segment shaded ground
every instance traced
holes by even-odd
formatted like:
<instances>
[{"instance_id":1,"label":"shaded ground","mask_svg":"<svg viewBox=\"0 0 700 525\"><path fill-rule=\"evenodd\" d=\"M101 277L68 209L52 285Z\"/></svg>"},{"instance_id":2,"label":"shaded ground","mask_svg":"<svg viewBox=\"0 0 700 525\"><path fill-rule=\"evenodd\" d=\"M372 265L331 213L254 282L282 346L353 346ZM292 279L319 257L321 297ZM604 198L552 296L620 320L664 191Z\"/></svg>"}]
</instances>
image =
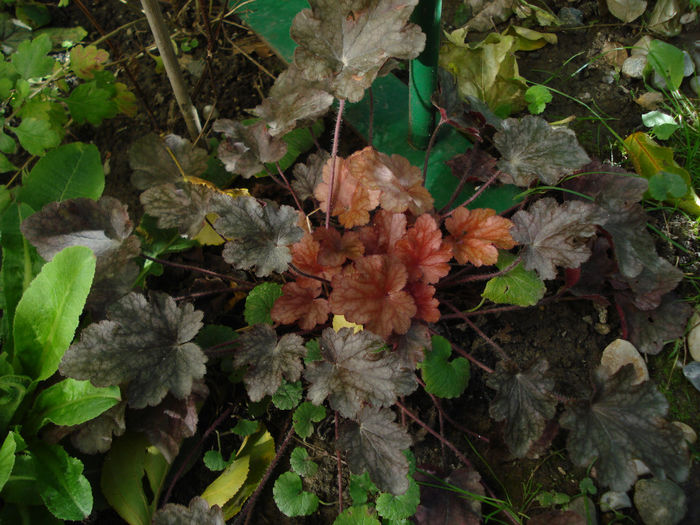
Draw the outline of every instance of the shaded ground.
<instances>
[{"instance_id":1,"label":"shaded ground","mask_svg":"<svg viewBox=\"0 0 700 525\"><path fill-rule=\"evenodd\" d=\"M547 358L556 378L556 391L565 397L587 388L590 371L598 363L602 349L619 335L619 323L613 308L601 309L586 301L566 301L476 320L479 327L521 364L530 363L543 356ZM643 87L641 81L611 78L612 67L597 59L604 44L612 41L630 46L639 36L636 27L606 22L582 29L557 32L560 44L518 56L521 74L529 80L543 82L590 105L623 137L641 126L640 110L631 99ZM205 105L215 105L220 116L230 118L246 117L244 110L256 106L273 81L260 66L275 74L284 66L247 31L235 25L235 19L223 25L224 34L212 61L211 79L203 61L206 51L206 32L193 11L193 3L176 2L171 5L161 4L177 29L175 40L195 37L200 44L183 59L183 67L190 66L186 78L193 88L204 75L194 102L201 112ZM513 499L515 508L538 487L575 494L585 472L572 466L565 452L564 435L556 436L548 453L535 460L512 460L499 437L498 426L488 416L488 402L492 395L476 371L463 398L442 403L449 416L468 429L486 437L491 441L470 440L483 459L471 452L463 434L447 425L446 436L468 455L496 495ZM137 216L141 207L130 185L126 148L154 127L143 111L134 119L119 117L96 128L86 126L76 129L74 138L96 144L110 165L106 193L122 199ZM157 130L186 134L164 74L154 72L154 60L142 52L152 41L144 19L114 36L137 78L157 122ZM685 358L682 351L671 354L669 350L650 360L652 375L669 397L672 417L682 419L699 429L700 394L691 388L674 365ZM590 155L617 162L622 158L608 130L581 105L563 97L555 97L544 115L550 121L577 116L571 126ZM337 501L335 459L332 454L333 428L326 422L309 441L322 467L306 489L314 490L324 502ZM312 518L289 520L280 514L271 500L271 482L257 505L253 523L331 523L337 512L334 506L324 507ZM141 17L137 9L112 0L88 3L99 21L108 32ZM457 322L437 328L449 339L493 367L494 361L483 340ZM183 503L201 492L216 476L197 463L178 486L172 500ZM442 451L437 440L418 431L419 439L414 448L419 464L457 464L452 456ZM657 226L691 250L700 253L697 238L687 234L687 223L661 215L655 217ZM686 487L690 510L685 523L698 523L700 499L699 473L696 467ZM697 271L697 259L660 240L659 247L664 256L685 266L687 271ZM437 414L429 399L417 395L405 400L408 407L417 410L425 421L436 427ZM90 39L99 36L74 5L57 13L57 24L78 23L91 31ZM191 282L182 273L167 271L160 286L186 291ZM277 443L283 434L288 414L273 411L269 428ZM221 259L201 251L179 256L189 262L215 267ZM209 402L200 415L202 430L215 419L220 405ZM212 400L244 399L244 392L213 388ZM111 510L105 510L91 522L103 524L121 522ZM594 19L593 2L557 2L562 5L579 6ZM219 303L197 302L197 307L213 312L221 310ZM223 440L225 454L238 447L237 437ZM227 323L241 317L236 308L224 316ZM270 195L268 185L255 186L256 194ZM289 467L285 458L277 469L280 473ZM224 383L224 377L213 377L212 385ZM448 17L456 8L446 1ZM245 414L243 404L234 413ZM181 10L181 15L173 21L173 13ZM521 509L530 513L537 506ZM693 292L686 283L684 292ZM259 64L243 55L241 49Z\"/></svg>"}]
</instances>

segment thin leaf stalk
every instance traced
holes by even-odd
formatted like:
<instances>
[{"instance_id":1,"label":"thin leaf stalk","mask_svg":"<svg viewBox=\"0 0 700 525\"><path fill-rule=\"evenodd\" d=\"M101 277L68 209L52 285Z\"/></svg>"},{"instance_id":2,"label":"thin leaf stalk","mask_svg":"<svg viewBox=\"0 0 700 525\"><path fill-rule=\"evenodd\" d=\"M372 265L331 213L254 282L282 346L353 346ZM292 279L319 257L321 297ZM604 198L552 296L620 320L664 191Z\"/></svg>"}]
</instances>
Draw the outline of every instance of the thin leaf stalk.
<instances>
[{"instance_id":1,"label":"thin leaf stalk","mask_svg":"<svg viewBox=\"0 0 700 525\"><path fill-rule=\"evenodd\" d=\"M447 123L441 116L430 137L425 153L423 169L423 179L425 182L427 175L428 167L430 155L435 143L439 131L443 125Z\"/></svg>"},{"instance_id":2,"label":"thin leaf stalk","mask_svg":"<svg viewBox=\"0 0 700 525\"><path fill-rule=\"evenodd\" d=\"M291 422L291 414L287 423L288 429L282 442L275 456L268 467L260 482L239 515L235 523L237 525L245 518L244 525L248 525L252 516L252 511L254 508L257 500L267 482L279 461L284 454L294 434L294 428Z\"/></svg>"},{"instance_id":3,"label":"thin leaf stalk","mask_svg":"<svg viewBox=\"0 0 700 525\"><path fill-rule=\"evenodd\" d=\"M443 443L454 453L458 460L462 462L466 467L473 468L471 463L457 448L454 444L442 436L414 414L406 407L397 400L396 405L418 424L442 443Z\"/></svg>"},{"instance_id":4,"label":"thin leaf stalk","mask_svg":"<svg viewBox=\"0 0 700 525\"><path fill-rule=\"evenodd\" d=\"M500 173L497 171L486 181L464 202L459 205L463 207L466 207L479 197L491 184L496 181ZM460 182L455 190L448 203L441 211L441 214L444 210L444 215L440 215L442 220L452 214L455 208L451 210L449 208L455 201L464 186L466 182L466 173L460 181Z\"/></svg>"},{"instance_id":5,"label":"thin leaf stalk","mask_svg":"<svg viewBox=\"0 0 700 525\"><path fill-rule=\"evenodd\" d=\"M453 349L459 354L471 362L476 366L480 368L486 372L490 374L495 371L477 359L465 350L459 346L451 342L450 343ZM433 335L440 335L436 331L429 327L428 328L429 332ZM441 317L444 318L444 316Z\"/></svg>"},{"instance_id":6,"label":"thin leaf stalk","mask_svg":"<svg viewBox=\"0 0 700 525\"><path fill-rule=\"evenodd\" d=\"M343 512L342 481L342 466L340 450L336 449L337 473L338 504L339 510L339 514ZM339 438L339 420L338 413L337 409L334 413L334 421L335 439L337 444Z\"/></svg>"},{"instance_id":7,"label":"thin leaf stalk","mask_svg":"<svg viewBox=\"0 0 700 525\"><path fill-rule=\"evenodd\" d=\"M461 311L458 310L455 306L448 302L443 301L443 303L455 312L461 320L462 320L467 324L483 339L488 343L503 360L508 361L512 361L512 359L502 348L470 320L467 316L463 316Z\"/></svg>"},{"instance_id":8,"label":"thin leaf stalk","mask_svg":"<svg viewBox=\"0 0 700 525\"><path fill-rule=\"evenodd\" d=\"M239 289L252 289L255 285L246 281L242 281L229 275L219 273L194 266L185 264L177 263L149 256L145 254L140 254L143 258L163 265L193 271L220 278L229 281L237 283Z\"/></svg>"},{"instance_id":9,"label":"thin leaf stalk","mask_svg":"<svg viewBox=\"0 0 700 525\"><path fill-rule=\"evenodd\" d=\"M479 274L471 275L462 279L455 281L447 281L446 285L454 286L477 281L487 280L504 275L508 273L519 265L523 257L519 255L514 261L505 268L496 272L489 273L483 274Z\"/></svg>"},{"instance_id":10,"label":"thin leaf stalk","mask_svg":"<svg viewBox=\"0 0 700 525\"><path fill-rule=\"evenodd\" d=\"M338 109L332 144L331 161L331 172L329 189L328 194L328 202L325 223L325 227L327 230L330 226L330 217L333 206L333 193L336 175L337 162L338 146L342 119L342 115L345 105L345 99L340 99Z\"/></svg>"},{"instance_id":11,"label":"thin leaf stalk","mask_svg":"<svg viewBox=\"0 0 700 525\"><path fill-rule=\"evenodd\" d=\"M299 210L305 215L304 209L295 192L281 168L278 161L275 164L279 174L283 181L287 189L291 194Z\"/></svg>"}]
</instances>

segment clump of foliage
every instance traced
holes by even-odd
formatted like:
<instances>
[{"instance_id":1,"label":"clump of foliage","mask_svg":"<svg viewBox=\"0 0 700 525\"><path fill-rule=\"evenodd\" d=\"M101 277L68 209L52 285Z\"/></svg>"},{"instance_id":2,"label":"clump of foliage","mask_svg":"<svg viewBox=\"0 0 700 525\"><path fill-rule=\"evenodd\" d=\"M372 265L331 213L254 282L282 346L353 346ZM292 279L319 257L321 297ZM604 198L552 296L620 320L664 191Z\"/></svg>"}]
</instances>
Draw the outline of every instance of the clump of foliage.
<instances>
[{"instance_id":1,"label":"clump of foliage","mask_svg":"<svg viewBox=\"0 0 700 525\"><path fill-rule=\"evenodd\" d=\"M378 519L432 522L453 508L478 520L481 506L448 496L440 508L420 495L428 472L416 469L407 417L449 447L463 467L443 474L457 492L486 493L479 475L459 448L414 415L405 398L420 389L428 393L442 419L441 399L459 398L468 386L474 363L482 370L491 396L489 415L503 424L504 440L514 457L526 457L556 421L567 432L567 450L576 465L595 466L597 484L626 492L638 478L633 459L642 460L656 476L682 481L688 474L688 450L681 432L666 420L667 404L652 382L637 383L631 366L594 371L589 391L564 399L550 375L547 356L521 366L477 327L456 291L471 287L493 306L476 312L484 315L504 304L524 307L574 294L617 305L625 336L644 353L659 353L666 340L681 335L691 311L671 294L683 275L656 253L640 202L648 188L647 180L589 159L569 129L553 127L537 116L503 119L467 106L445 84L438 102L442 121L473 132L482 142L450 163L460 183L448 207L436 209L421 172L404 158L367 147L343 157L338 154L339 129L346 101L357 102L392 58L413 58L421 51L425 37L408 19L416 1L365 0L331 3L313 0L295 19L291 36L299 43L293 65L277 79L269 97L254 110L257 122L217 120L212 129L222 135L216 154L227 171L247 179L264 172L289 192L291 207L210 183L207 151L176 136L146 136L130 147L131 177L147 215L136 230L123 203L103 195L99 179L74 189L69 179L58 196L42 194L40 181L52 167L38 163L18 190L7 195L2 224L4 301L2 378L9 393L3 406L0 487L5 500L22 506L30 499L23 476L36 475L38 496L56 518L81 520L91 510L91 493L79 462L58 445L48 445L37 432L49 422L83 454L107 452L99 483L106 499L128 523L215 523L247 513L295 434L305 441L332 417L335 449L327 453L338 464L338 523L378 523ZM248 394L248 416L230 429L243 443L227 460L219 447L203 456L207 468L222 473L188 506L165 503L192 456L179 457L183 441L197 432L199 408L210 393L205 380L219 368ZM168 263L163 254L197 244L214 245L220 272L179 265L208 275L223 293L246 293L243 328L203 324L204 314L184 299L156 290L133 290ZM309 515L318 509L319 498L303 482L318 470L305 447L292 450L290 468L274 481L273 497L287 516ZM281 165L290 148L284 137L326 113L335 100L339 104L331 154L320 150L292 168L292 182ZM493 353L492 364L481 363L440 335L440 323L463 322L486 340ZM529 189L526 200L503 202L500 210L469 207L478 194L503 183ZM61 281L64 297L50 313L60 330L52 331L30 315L42 295ZM290 413L288 429L277 449L260 416L271 406ZM50 415L62 384L70 385L81 417ZM202 439L247 400L235 397ZM457 199L467 179L481 185L465 203ZM84 303L89 314L78 337L71 342ZM554 185L569 190L556 197L538 195ZM552 294L544 284L564 277L564 286ZM350 472L349 486L342 487L342 456ZM58 371L64 379L50 386L42 384ZM22 266L21 283L6 273ZM343 492L349 493L353 503L344 510ZM42 474L37 464L56 466Z\"/></svg>"}]
</instances>

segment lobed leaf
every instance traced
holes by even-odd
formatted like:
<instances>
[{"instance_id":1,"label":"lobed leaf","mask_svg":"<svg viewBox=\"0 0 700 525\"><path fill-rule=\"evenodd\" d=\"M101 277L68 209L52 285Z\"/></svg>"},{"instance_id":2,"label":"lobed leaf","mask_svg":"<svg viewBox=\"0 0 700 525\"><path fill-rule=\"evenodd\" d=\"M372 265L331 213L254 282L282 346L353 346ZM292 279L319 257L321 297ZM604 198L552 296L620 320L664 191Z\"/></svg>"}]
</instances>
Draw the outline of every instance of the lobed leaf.
<instances>
[{"instance_id":1,"label":"lobed leaf","mask_svg":"<svg viewBox=\"0 0 700 525\"><path fill-rule=\"evenodd\" d=\"M426 283L435 283L448 274L450 270L449 261L452 257L452 251L450 246L442 240L442 234L434 218L426 213L417 218L415 223L395 245L394 254L399 258L406 268L409 281L422 281Z\"/></svg>"},{"instance_id":2,"label":"lobed leaf","mask_svg":"<svg viewBox=\"0 0 700 525\"><path fill-rule=\"evenodd\" d=\"M313 285L304 285L294 282L287 283L282 288L282 295L275 302L271 312L272 319L276 322L287 324L297 323L302 330L310 330L319 324L325 323L330 312L328 301L323 298L318 298L322 290L321 283L315 280Z\"/></svg>"},{"instance_id":3,"label":"lobed leaf","mask_svg":"<svg viewBox=\"0 0 700 525\"><path fill-rule=\"evenodd\" d=\"M83 453L88 454L104 453L110 449L114 437L123 435L126 429L125 420L125 416L126 402L122 401L96 418L89 421L78 427L78 431L71 435L71 442L74 447Z\"/></svg>"},{"instance_id":4,"label":"lobed leaf","mask_svg":"<svg viewBox=\"0 0 700 525\"><path fill-rule=\"evenodd\" d=\"M217 155L229 172L241 175L246 179L265 171L265 163L273 163L279 161L287 151L287 144L282 140L271 136L264 122L257 122L247 126L241 122L228 119L217 119L212 126L213 131L223 133L226 137L219 145Z\"/></svg>"},{"instance_id":5,"label":"lobed leaf","mask_svg":"<svg viewBox=\"0 0 700 525\"><path fill-rule=\"evenodd\" d=\"M638 459L644 462L654 475L663 479L668 476L680 482L686 480L689 470L689 464L687 444L681 431L664 419L669 407L664 397L650 381L634 384L636 375L632 365L625 365L611 377L601 368L597 369L593 377L595 390L590 399L570 406L560 419L562 427L570 430L567 442L567 447L575 464L585 467L594 461L599 482L615 491L625 492L632 486L637 477L633 459Z\"/></svg>"},{"instance_id":6,"label":"lobed leaf","mask_svg":"<svg viewBox=\"0 0 700 525\"><path fill-rule=\"evenodd\" d=\"M81 124L88 122L96 126L100 124L104 119L114 117L118 111L118 107L114 98L116 90L113 84L106 84L101 83L96 80L83 83L73 89L68 97L64 99L72 117L77 124Z\"/></svg>"},{"instance_id":7,"label":"lobed leaf","mask_svg":"<svg viewBox=\"0 0 700 525\"><path fill-rule=\"evenodd\" d=\"M245 320L248 325L261 324L272 324L271 311L275 302L282 294L282 288L278 283L265 282L258 285L249 292L245 302L244 313Z\"/></svg>"},{"instance_id":8,"label":"lobed leaf","mask_svg":"<svg viewBox=\"0 0 700 525\"><path fill-rule=\"evenodd\" d=\"M523 372L511 363L500 361L497 365L496 371L487 379L486 384L498 392L490 405L490 415L496 421L505 421L504 434L505 440L512 454L517 457L525 457L532 445L542 436L548 421L554 417L557 403L550 394L554 384L553 379L545 376L549 365L544 357Z\"/></svg>"},{"instance_id":9,"label":"lobed leaf","mask_svg":"<svg viewBox=\"0 0 700 525\"><path fill-rule=\"evenodd\" d=\"M158 510L153 516L153 525L189 525L193 524L202 525L225 525L225 521L224 516L220 507L216 505L210 507L206 500L200 497L196 496L190 502L188 507L178 504L168 503Z\"/></svg>"},{"instance_id":10,"label":"lobed leaf","mask_svg":"<svg viewBox=\"0 0 700 525\"><path fill-rule=\"evenodd\" d=\"M104 65L109 59L109 53L103 49L99 49L94 45L89 45L85 47L82 45L77 45L70 49L70 65L71 69L76 76L84 80L90 80L94 78L94 71L99 71L104 69Z\"/></svg>"},{"instance_id":11,"label":"lobed leaf","mask_svg":"<svg viewBox=\"0 0 700 525\"><path fill-rule=\"evenodd\" d=\"M250 365L244 377L244 381L248 394L252 401L259 401L266 395L273 395L281 385L283 377L293 382L299 380L303 367L301 359L306 353L302 338L295 334L286 334L278 341L277 336L273 328L266 324L254 325L250 330L244 333L238 340L240 348L234 359L235 365L239 366Z\"/></svg>"},{"instance_id":12,"label":"lobed leaf","mask_svg":"<svg viewBox=\"0 0 700 525\"><path fill-rule=\"evenodd\" d=\"M108 386L126 383L126 398L133 409L158 405L169 392L181 400L192 392L193 381L204 377L206 357L197 345L191 341L202 326L202 313L189 304L179 307L171 297L161 292L152 293L149 301L143 295L132 292L110 307L106 320L92 324L83 329L80 340L72 345L65 354L59 368L63 375L77 379L88 379L96 386Z\"/></svg>"},{"instance_id":13,"label":"lobed leaf","mask_svg":"<svg viewBox=\"0 0 700 525\"><path fill-rule=\"evenodd\" d=\"M574 132L566 128L553 128L542 117L526 116L521 119L507 119L501 124L501 129L494 137L494 144L502 156L497 167L512 178L509 182L525 188L538 179L548 185L557 184L563 177L572 173L590 161L588 156L578 143Z\"/></svg>"},{"instance_id":14,"label":"lobed leaf","mask_svg":"<svg viewBox=\"0 0 700 525\"><path fill-rule=\"evenodd\" d=\"M256 266L256 276L263 277L273 272L285 272L292 257L288 246L300 240L304 231L296 225L298 216L294 209L284 205L277 208L270 203L264 207L253 197L240 197L233 200L223 197L216 202L215 211L220 215L214 226L216 230L232 240L226 243L222 254L225 260L239 269L246 269Z\"/></svg>"},{"instance_id":15,"label":"lobed leaf","mask_svg":"<svg viewBox=\"0 0 700 525\"><path fill-rule=\"evenodd\" d=\"M321 422L326 416L326 409L321 405L317 405L307 402L303 402L295 411L293 415L293 425L296 433L303 439L310 437L313 432L313 427L312 422Z\"/></svg>"},{"instance_id":16,"label":"lobed leaf","mask_svg":"<svg viewBox=\"0 0 700 525\"><path fill-rule=\"evenodd\" d=\"M484 298L498 304L506 303L521 306L534 306L543 297L547 287L534 271L525 270L520 262L505 274L494 277L488 281L482 294ZM496 264L499 270L503 271L513 264L515 256L502 251Z\"/></svg>"},{"instance_id":17,"label":"lobed leaf","mask_svg":"<svg viewBox=\"0 0 700 525\"><path fill-rule=\"evenodd\" d=\"M276 408L283 410L290 410L299 405L303 395L303 390L301 381L297 381L292 383L284 380L281 385L272 397L272 401Z\"/></svg>"},{"instance_id":18,"label":"lobed leaf","mask_svg":"<svg viewBox=\"0 0 700 525\"><path fill-rule=\"evenodd\" d=\"M464 207L458 207L453 212L451 216L446 219L445 226L450 234L445 240L446 247L450 248L456 260L461 264L469 263L475 266L492 265L498 261L498 248L507 250L515 246L516 242L510 234L513 224L510 220L497 216L495 210L489 209L481 209L469 210Z\"/></svg>"},{"instance_id":19,"label":"lobed leaf","mask_svg":"<svg viewBox=\"0 0 700 525\"><path fill-rule=\"evenodd\" d=\"M311 477L317 472L318 468L318 464L317 464L311 460L306 448L302 447L297 447L290 453L290 465L294 472L303 477Z\"/></svg>"},{"instance_id":20,"label":"lobed leaf","mask_svg":"<svg viewBox=\"0 0 700 525\"><path fill-rule=\"evenodd\" d=\"M322 150L317 153L313 153L309 155L305 163L296 163L293 169L294 177L291 184L298 197L302 201L313 197L316 186L322 181L323 168L329 158L329 154L326 151Z\"/></svg>"},{"instance_id":21,"label":"lobed leaf","mask_svg":"<svg viewBox=\"0 0 700 525\"><path fill-rule=\"evenodd\" d=\"M514 226L512 232L514 240L523 245L523 265L526 270L536 270L542 280L547 280L556 278L556 266L562 266L566 268L577 268L590 257L591 253L586 241L595 235L597 230L596 225L604 223L595 206L590 203L579 201L569 201L560 206L553 198L544 198L533 203L527 211L519 211L513 217Z\"/></svg>"},{"instance_id":22,"label":"lobed leaf","mask_svg":"<svg viewBox=\"0 0 700 525\"><path fill-rule=\"evenodd\" d=\"M195 238L205 225L207 216L210 212L213 195L220 195L213 188L206 184L195 184L184 181L177 183L165 183L150 187L140 195L140 200L146 213L156 218L158 227L164 229L177 228L180 234ZM221 196L222 199L227 197Z\"/></svg>"},{"instance_id":23,"label":"lobed leaf","mask_svg":"<svg viewBox=\"0 0 700 525\"><path fill-rule=\"evenodd\" d=\"M402 451L410 447L412 441L406 430L395 422L395 415L389 408L379 409L365 406L358 412L356 421L347 420L341 424L337 444L340 449L346 451L349 468L352 473L357 474L367 471L374 482L381 491L397 495L405 493L409 486L408 474L409 470L408 460Z\"/></svg>"},{"instance_id":24,"label":"lobed leaf","mask_svg":"<svg viewBox=\"0 0 700 525\"><path fill-rule=\"evenodd\" d=\"M459 397L467 387L470 377L470 364L464 357L458 357L448 361L452 352L451 343L441 336L432 336L432 349L427 351L423 360L418 366L421 370L422 378L425 384L425 390L430 393L442 398L452 398Z\"/></svg>"},{"instance_id":25,"label":"lobed leaf","mask_svg":"<svg viewBox=\"0 0 700 525\"><path fill-rule=\"evenodd\" d=\"M200 176L207 168L207 153L204 149L194 146L186 140L174 134L165 135L164 140L154 134L148 134L132 144L128 151L129 163L132 170L131 181L138 190L145 190L151 187L166 183L175 183L180 181L185 177Z\"/></svg>"},{"instance_id":26,"label":"lobed leaf","mask_svg":"<svg viewBox=\"0 0 700 525\"><path fill-rule=\"evenodd\" d=\"M314 494L302 490L302 482L300 476L293 472L285 472L276 480L273 489L273 496L276 504L280 511L287 516L291 517L300 516L306 516L315 512L318 507L319 501L318 497Z\"/></svg>"},{"instance_id":27,"label":"lobed leaf","mask_svg":"<svg viewBox=\"0 0 700 525\"><path fill-rule=\"evenodd\" d=\"M410 370L404 368L398 356L392 353L376 354L384 343L380 337L365 330L355 333L351 328L344 328L337 332L328 327L322 333L320 344L323 361L308 363L304 376L309 383L308 399L319 406L327 397L331 407L345 417L354 417L365 402L377 407L393 405L399 395L405 395L413 391L416 386L414 377Z\"/></svg>"},{"instance_id":28,"label":"lobed leaf","mask_svg":"<svg viewBox=\"0 0 700 525\"><path fill-rule=\"evenodd\" d=\"M294 61L307 79L328 82L328 91L337 98L346 99L352 102L359 102L367 88L371 86L379 71L390 58L411 59L418 55L425 45L425 37L418 26L407 22L418 0L344 0L337 2L326 0L310 0L311 9L302 10L292 21L291 38L299 44L295 51Z\"/></svg>"}]
</instances>

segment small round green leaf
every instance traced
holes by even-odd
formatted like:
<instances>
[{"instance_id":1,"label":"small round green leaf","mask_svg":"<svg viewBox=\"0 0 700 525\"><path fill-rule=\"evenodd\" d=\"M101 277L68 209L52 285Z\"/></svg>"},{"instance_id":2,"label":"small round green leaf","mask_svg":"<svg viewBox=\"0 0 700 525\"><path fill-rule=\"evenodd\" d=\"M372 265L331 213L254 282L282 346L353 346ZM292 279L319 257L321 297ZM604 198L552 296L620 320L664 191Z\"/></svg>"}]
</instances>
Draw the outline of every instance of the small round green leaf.
<instances>
[{"instance_id":1,"label":"small round green leaf","mask_svg":"<svg viewBox=\"0 0 700 525\"><path fill-rule=\"evenodd\" d=\"M246 419L240 419L232 430L236 434L242 436L246 436L254 434L258 430L259 422Z\"/></svg>"},{"instance_id":2,"label":"small round green leaf","mask_svg":"<svg viewBox=\"0 0 700 525\"><path fill-rule=\"evenodd\" d=\"M296 447L292 452L290 456L290 464L294 472L303 477L309 477L314 475L318 469L318 465L311 460L305 447Z\"/></svg>"},{"instance_id":3,"label":"small round green leaf","mask_svg":"<svg viewBox=\"0 0 700 525\"><path fill-rule=\"evenodd\" d=\"M318 422L325 418L326 414L325 408L321 405L315 405L309 402L304 402L295 410L293 417L293 425L296 432L299 436L305 439L311 435L313 431L313 427L312 422Z\"/></svg>"},{"instance_id":4,"label":"small round green leaf","mask_svg":"<svg viewBox=\"0 0 700 525\"><path fill-rule=\"evenodd\" d=\"M302 490L302 482L300 476L292 472L284 472L276 481L273 488L273 497L280 511L289 517L302 516L306 516L315 512L319 504L319 499L315 494L308 492Z\"/></svg>"},{"instance_id":5,"label":"small round green leaf","mask_svg":"<svg viewBox=\"0 0 700 525\"><path fill-rule=\"evenodd\" d=\"M254 287L247 296L244 311L244 318L249 325L260 324L260 323L273 324L270 313L276 299L282 295L282 287L276 283L266 282Z\"/></svg>"},{"instance_id":6,"label":"small round green leaf","mask_svg":"<svg viewBox=\"0 0 700 525\"><path fill-rule=\"evenodd\" d=\"M376 517L371 507L367 505L360 506L353 506L344 510L341 514L339 514L333 524L334 525L380 525L380 521Z\"/></svg>"},{"instance_id":7,"label":"small round green leaf","mask_svg":"<svg viewBox=\"0 0 700 525\"><path fill-rule=\"evenodd\" d=\"M219 471L223 470L228 466L228 462L225 461L222 456L220 451L216 450L210 450L205 453L203 457L203 461L206 467L210 470L215 471Z\"/></svg>"},{"instance_id":8,"label":"small round green leaf","mask_svg":"<svg viewBox=\"0 0 700 525\"><path fill-rule=\"evenodd\" d=\"M449 341L440 336L432 336L432 350L427 351L425 359L419 364L426 391L439 397L446 398L452 398L460 396L465 390L470 378L470 366L468 361L461 357L448 361L452 351Z\"/></svg>"},{"instance_id":9,"label":"small round green leaf","mask_svg":"<svg viewBox=\"0 0 700 525\"><path fill-rule=\"evenodd\" d=\"M415 514L418 505L420 501L420 492L419 487L415 480L411 479L409 487L405 493L399 495L395 495L388 493L383 493L378 496L376 502L376 508L379 515L385 519L394 520L401 520L406 519Z\"/></svg>"},{"instance_id":10,"label":"small round green leaf","mask_svg":"<svg viewBox=\"0 0 700 525\"><path fill-rule=\"evenodd\" d=\"M301 381L298 381L291 383L285 380L284 379L281 385L272 397L273 404L280 410L290 410L298 405L302 398L303 392Z\"/></svg>"}]
</instances>

